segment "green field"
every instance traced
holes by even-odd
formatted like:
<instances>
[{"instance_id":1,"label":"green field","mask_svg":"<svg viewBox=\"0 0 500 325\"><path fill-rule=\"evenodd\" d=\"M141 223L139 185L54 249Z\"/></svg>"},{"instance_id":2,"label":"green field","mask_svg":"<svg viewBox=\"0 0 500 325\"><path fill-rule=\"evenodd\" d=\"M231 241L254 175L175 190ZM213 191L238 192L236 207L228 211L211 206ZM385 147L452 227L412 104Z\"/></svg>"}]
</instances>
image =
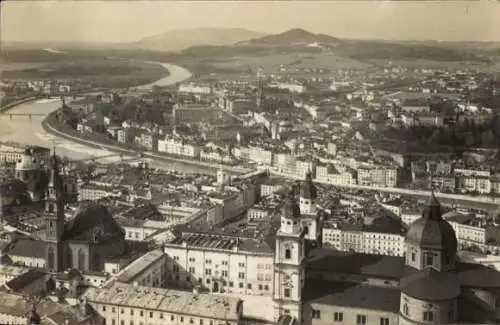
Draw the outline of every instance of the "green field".
<instances>
[{"instance_id":1,"label":"green field","mask_svg":"<svg viewBox=\"0 0 500 325\"><path fill-rule=\"evenodd\" d=\"M168 71L158 64L140 62L106 57L104 53L80 52L68 54L48 54L44 51L32 51L25 53L21 51L19 57L10 52L3 52L0 56L2 79L27 80L38 80L42 79L61 80L69 82L90 84L94 87L108 87L119 88L145 84L162 78L168 75Z\"/></svg>"}]
</instances>

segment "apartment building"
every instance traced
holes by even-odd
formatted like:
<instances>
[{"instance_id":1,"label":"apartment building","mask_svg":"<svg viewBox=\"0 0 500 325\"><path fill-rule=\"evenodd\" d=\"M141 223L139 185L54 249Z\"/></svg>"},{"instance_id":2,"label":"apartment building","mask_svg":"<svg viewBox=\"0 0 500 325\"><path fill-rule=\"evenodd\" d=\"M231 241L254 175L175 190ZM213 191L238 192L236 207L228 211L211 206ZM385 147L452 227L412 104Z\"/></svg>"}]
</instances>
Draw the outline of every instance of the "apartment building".
<instances>
[{"instance_id":1,"label":"apartment building","mask_svg":"<svg viewBox=\"0 0 500 325\"><path fill-rule=\"evenodd\" d=\"M167 270L167 282L189 288L199 285L213 292L225 292L243 295L253 295L272 296L273 280L274 269L273 264L274 253L267 244L259 239L230 237L221 235L214 235L190 232L184 232L180 237L165 245L164 251L169 256Z\"/></svg>"},{"instance_id":2,"label":"apartment building","mask_svg":"<svg viewBox=\"0 0 500 325\"><path fill-rule=\"evenodd\" d=\"M97 288L89 288L82 297L105 320L105 324L116 325L126 325L135 324L139 325L164 324L173 324L178 325L182 324L211 325L237 325L241 323L242 309L241 300L234 298L208 295L175 290L171 290L118 283L114 283L111 287L103 289Z\"/></svg>"}]
</instances>

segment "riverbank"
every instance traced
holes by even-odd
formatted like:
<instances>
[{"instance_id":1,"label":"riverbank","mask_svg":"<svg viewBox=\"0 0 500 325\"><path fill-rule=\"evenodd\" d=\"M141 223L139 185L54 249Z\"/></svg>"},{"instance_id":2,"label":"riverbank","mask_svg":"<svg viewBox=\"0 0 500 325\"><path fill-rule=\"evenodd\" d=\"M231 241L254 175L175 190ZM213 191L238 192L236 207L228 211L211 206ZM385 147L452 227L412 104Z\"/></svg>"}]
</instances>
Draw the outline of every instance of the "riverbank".
<instances>
[{"instance_id":1,"label":"riverbank","mask_svg":"<svg viewBox=\"0 0 500 325\"><path fill-rule=\"evenodd\" d=\"M57 111L54 111L45 118L42 122L42 127L45 132L54 136L58 137L84 145L98 149L104 149L121 154L129 156L137 156L140 151L142 157L163 162L172 162L206 168L213 171L218 169L218 165L208 162L180 158L143 151L125 148L121 147L112 140L103 138L102 141L92 140L83 138L78 134L69 130L59 123L56 117ZM237 175L252 172L252 170L235 166L227 166L223 166L229 173Z\"/></svg>"},{"instance_id":2,"label":"riverbank","mask_svg":"<svg viewBox=\"0 0 500 325\"><path fill-rule=\"evenodd\" d=\"M0 105L0 113L3 113L12 108L18 105L32 101L34 101L43 97L44 96L38 95L40 96L29 96L25 98L20 99L6 104L5 105L1 104Z\"/></svg>"}]
</instances>

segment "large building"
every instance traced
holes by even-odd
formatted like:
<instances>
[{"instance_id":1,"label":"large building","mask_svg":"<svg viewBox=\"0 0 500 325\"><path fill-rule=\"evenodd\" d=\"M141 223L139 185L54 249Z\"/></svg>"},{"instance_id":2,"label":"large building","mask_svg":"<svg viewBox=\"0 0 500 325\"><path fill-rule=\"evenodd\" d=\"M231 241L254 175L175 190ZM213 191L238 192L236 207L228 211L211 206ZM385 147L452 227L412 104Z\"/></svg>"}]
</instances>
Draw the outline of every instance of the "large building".
<instances>
[{"instance_id":1,"label":"large building","mask_svg":"<svg viewBox=\"0 0 500 325\"><path fill-rule=\"evenodd\" d=\"M108 258L125 253L125 232L115 221L106 207L95 204L80 205L73 218L66 222L65 217L65 203L66 199L63 178L59 173L58 161L54 155L51 160L51 174L44 204L45 210L42 217L44 221L42 238L37 240L24 238L18 239L13 242L7 254L12 260L28 265L47 268L51 272L60 272L70 268L76 268L82 271L101 271L104 267L104 261ZM35 265L28 262L37 260Z\"/></svg>"},{"instance_id":2,"label":"large building","mask_svg":"<svg viewBox=\"0 0 500 325\"><path fill-rule=\"evenodd\" d=\"M497 323L500 319L500 272L484 266L459 262L457 255L457 239L453 228L442 216L442 207L433 195L421 218L410 225L404 244L404 256L388 256L360 253L346 253L318 247L321 242L322 223L315 212L316 190L309 176L302 186L298 202L293 195L289 195L282 207L277 227L272 235L262 233L256 238L239 238L235 236L185 232L172 243L164 247L167 258L167 281L186 287L202 287L213 293L236 294L246 300L243 306L253 296L259 296L264 305L268 300L274 307L272 320L292 323L320 325L328 323L366 325L370 324L395 325L476 323Z\"/></svg>"}]
</instances>

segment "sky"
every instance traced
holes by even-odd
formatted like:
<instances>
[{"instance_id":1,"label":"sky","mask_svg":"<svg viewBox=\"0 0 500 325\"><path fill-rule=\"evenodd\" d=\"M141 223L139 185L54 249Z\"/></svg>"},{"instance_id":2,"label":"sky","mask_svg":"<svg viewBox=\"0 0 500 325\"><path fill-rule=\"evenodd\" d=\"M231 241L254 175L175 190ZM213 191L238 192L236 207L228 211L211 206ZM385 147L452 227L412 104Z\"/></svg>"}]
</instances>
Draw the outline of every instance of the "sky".
<instances>
[{"instance_id":1,"label":"sky","mask_svg":"<svg viewBox=\"0 0 500 325\"><path fill-rule=\"evenodd\" d=\"M315 33L323 33L342 38L402 40L477 41L500 41L500 3L493 0L467 1L316 1L181 1L170 0L146 1L40 1L7 0L1 2L0 36L3 41L72 41L95 42L130 42L149 36L178 29L205 27L242 28L267 33L279 33L292 28L302 28Z\"/></svg>"}]
</instances>

